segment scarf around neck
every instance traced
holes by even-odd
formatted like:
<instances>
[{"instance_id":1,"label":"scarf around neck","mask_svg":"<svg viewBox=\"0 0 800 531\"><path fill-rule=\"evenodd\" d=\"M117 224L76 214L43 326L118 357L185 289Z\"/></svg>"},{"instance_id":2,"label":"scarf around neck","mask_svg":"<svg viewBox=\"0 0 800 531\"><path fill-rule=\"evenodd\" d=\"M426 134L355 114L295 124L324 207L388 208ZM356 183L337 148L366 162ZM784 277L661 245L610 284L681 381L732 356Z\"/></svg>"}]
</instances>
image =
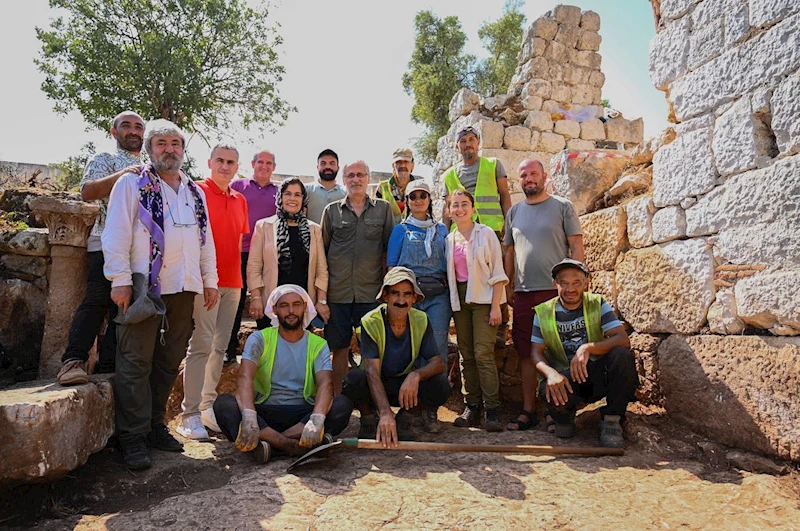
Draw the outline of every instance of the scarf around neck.
<instances>
[{"instance_id":1,"label":"scarf around neck","mask_svg":"<svg viewBox=\"0 0 800 531\"><path fill-rule=\"evenodd\" d=\"M290 245L290 238L288 221L297 221L302 243L306 253L310 253L310 231L307 216L303 213L306 211L308 203L308 195L304 187L301 186L303 195L303 199L301 208L299 212L294 214L286 212L283 206L283 186L276 195L276 213L277 217L276 230L276 241L279 271L285 275L290 273L292 266L292 257Z\"/></svg>"},{"instance_id":2,"label":"scarf around neck","mask_svg":"<svg viewBox=\"0 0 800 531\"><path fill-rule=\"evenodd\" d=\"M409 215L404 222L410 225L426 230L426 235L424 243L427 256L430 258L432 254L432 243L437 231L437 222L428 215L427 219L423 221L416 218L411 215Z\"/></svg>"}]
</instances>

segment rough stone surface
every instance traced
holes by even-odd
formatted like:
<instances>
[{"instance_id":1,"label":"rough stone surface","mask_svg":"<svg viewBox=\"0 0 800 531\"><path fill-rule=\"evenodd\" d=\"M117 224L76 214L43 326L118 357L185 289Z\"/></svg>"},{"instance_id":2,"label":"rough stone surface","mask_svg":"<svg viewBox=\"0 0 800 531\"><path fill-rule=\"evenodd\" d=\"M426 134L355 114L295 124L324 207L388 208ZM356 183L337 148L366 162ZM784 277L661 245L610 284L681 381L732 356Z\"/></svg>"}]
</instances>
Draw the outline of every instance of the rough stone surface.
<instances>
[{"instance_id":1,"label":"rough stone surface","mask_svg":"<svg viewBox=\"0 0 800 531\"><path fill-rule=\"evenodd\" d=\"M555 133L545 131L541 134L538 147L538 150L549 153L556 153L564 149L566 142L563 136Z\"/></svg>"},{"instance_id":2,"label":"rough stone surface","mask_svg":"<svg viewBox=\"0 0 800 531\"><path fill-rule=\"evenodd\" d=\"M552 85L550 81L541 79L533 79L524 86L522 94L523 98L526 94L538 96L544 99L549 99L552 91Z\"/></svg>"},{"instance_id":3,"label":"rough stone surface","mask_svg":"<svg viewBox=\"0 0 800 531\"><path fill-rule=\"evenodd\" d=\"M732 289L722 289L716 292L715 300L709 308L708 317L709 328L714 334L733 335L741 334L745 327L745 323L739 318L737 313L735 296Z\"/></svg>"},{"instance_id":4,"label":"rough stone surface","mask_svg":"<svg viewBox=\"0 0 800 531\"><path fill-rule=\"evenodd\" d=\"M797 288L800 284L800 269L791 270L760 274L738 280L735 285L735 293L737 313L744 322L756 327L769 330L777 335L800 335L800 292Z\"/></svg>"},{"instance_id":5,"label":"rough stone surface","mask_svg":"<svg viewBox=\"0 0 800 531\"><path fill-rule=\"evenodd\" d=\"M640 143L635 147L631 153L631 165L638 165L651 163L656 152L662 147L674 141L677 136L676 132L672 127L668 127L659 134Z\"/></svg>"},{"instance_id":6,"label":"rough stone surface","mask_svg":"<svg viewBox=\"0 0 800 531\"><path fill-rule=\"evenodd\" d=\"M589 289L591 292L603 295L612 307L616 308L616 285L615 276L613 271L592 271L590 278L590 282Z\"/></svg>"},{"instance_id":7,"label":"rough stone surface","mask_svg":"<svg viewBox=\"0 0 800 531\"><path fill-rule=\"evenodd\" d=\"M581 22L581 11L580 7L567 5L557 5L553 10L553 15L555 19L561 26L578 27Z\"/></svg>"},{"instance_id":8,"label":"rough stone surface","mask_svg":"<svg viewBox=\"0 0 800 531\"><path fill-rule=\"evenodd\" d=\"M602 40L602 37L596 31L581 31L578 39L577 46L577 50L582 50L599 51Z\"/></svg>"},{"instance_id":9,"label":"rough stone surface","mask_svg":"<svg viewBox=\"0 0 800 531\"><path fill-rule=\"evenodd\" d=\"M800 91L800 73L796 73L782 82L775 90L772 99L772 126L780 153L784 156L800 152L800 99L798 95Z\"/></svg>"},{"instance_id":10,"label":"rough stone surface","mask_svg":"<svg viewBox=\"0 0 800 531\"><path fill-rule=\"evenodd\" d=\"M46 258L42 257L11 254L0 255L0 271L4 271L12 274L12 275L25 280L31 280L46 275L48 262Z\"/></svg>"},{"instance_id":11,"label":"rough stone surface","mask_svg":"<svg viewBox=\"0 0 800 531\"><path fill-rule=\"evenodd\" d=\"M543 111L531 111L528 115L525 121L525 126L533 130L545 132L552 132L554 124L550 113Z\"/></svg>"},{"instance_id":12,"label":"rough stone surface","mask_svg":"<svg viewBox=\"0 0 800 531\"><path fill-rule=\"evenodd\" d=\"M652 166L634 174L623 175L608 191L608 195L613 198L622 196L627 193L634 194L648 189L652 182Z\"/></svg>"},{"instance_id":13,"label":"rough stone surface","mask_svg":"<svg viewBox=\"0 0 800 531\"><path fill-rule=\"evenodd\" d=\"M640 384L636 391L636 397L638 401L646 405L652 405L663 406L664 397L659 385L658 348L664 338L658 336L633 332L629 336L632 350L636 358L637 371L640 379Z\"/></svg>"},{"instance_id":14,"label":"rough stone surface","mask_svg":"<svg viewBox=\"0 0 800 531\"><path fill-rule=\"evenodd\" d=\"M674 205L659 210L653 215L652 222L653 240L657 243L661 243L685 237L686 235L686 219L684 211L680 206Z\"/></svg>"},{"instance_id":15,"label":"rough stone surface","mask_svg":"<svg viewBox=\"0 0 800 531\"><path fill-rule=\"evenodd\" d=\"M518 168L521 162L528 158L533 158L540 161L546 168L550 158L550 154L536 151L522 151L503 149L485 149L480 153L485 157L497 157L502 163L506 170L509 182L509 186L518 186Z\"/></svg>"},{"instance_id":16,"label":"rough stone surface","mask_svg":"<svg viewBox=\"0 0 800 531\"><path fill-rule=\"evenodd\" d=\"M727 176L757 167L763 166L770 162L769 150L772 144L768 128L755 116L749 97L742 97L726 112L716 120L714 129L712 146L717 170L721 176Z\"/></svg>"},{"instance_id":17,"label":"rough stone surface","mask_svg":"<svg viewBox=\"0 0 800 531\"><path fill-rule=\"evenodd\" d=\"M575 85L572 89L572 103L583 106L588 105L595 105L600 103L601 97L601 88L583 83Z\"/></svg>"},{"instance_id":18,"label":"rough stone surface","mask_svg":"<svg viewBox=\"0 0 800 531\"><path fill-rule=\"evenodd\" d=\"M533 36L548 40L552 40L555 36L559 27L558 23L554 20L542 17L536 20L532 23L531 28L533 31Z\"/></svg>"},{"instance_id":19,"label":"rough stone surface","mask_svg":"<svg viewBox=\"0 0 800 531\"><path fill-rule=\"evenodd\" d=\"M484 148L500 148L503 146L505 131L502 123L489 120L481 120L479 123L477 128L481 137L481 146Z\"/></svg>"},{"instance_id":20,"label":"rough stone surface","mask_svg":"<svg viewBox=\"0 0 800 531\"><path fill-rule=\"evenodd\" d=\"M584 11L581 17L580 27L585 30L598 32L600 30L601 22L599 14L593 11Z\"/></svg>"},{"instance_id":21,"label":"rough stone surface","mask_svg":"<svg viewBox=\"0 0 800 531\"><path fill-rule=\"evenodd\" d=\"M758 27L774 23L794 12L800 11L800 5L794 0L749 0L749 8L750 17L749 21L752 26Z\"/></svg>"},{"instance_id":22,"label":"rough stone surface","mask_svg":"<svg viewBox=\"0 0 800 531\"><path fill-rule=\"evenodd\" d=\"M619 206L605 209L580 217L585 251L585 262L591 271L613 271L618 255L627 248L626 227L627 218L623 207Z\"/></svg>"},{"instance_id":23,"label":"rough stone surface","mask_svg":"<svg viewBox=\"0 0 800 531\"><path fill-rule=\"evenodd\" d=\"M748 452L734 451L727 452L725 456L727 461L732 467L754 473L760 474L779 475L783 475L788 473L790 469L784 465L780 465L769 459L759 455Z\"/></svg>"},{"instance_id":24,"label":"rough stone surface","mask_svg":"<svg viewBox=\"0 0 800 531\"><path fill-rule=\"evenodd\" d=\"M687 13L699 0L661 0L660 2L661 16L666 19L673 19L681 17Z\"/></svg>"},{"instance_id":25,"label":"rough stone surface","mask_svg":"<svg viewBox=\"0 0 800 531\"><path fill-rule=\"evenodd\" d=\"M38 368L47 301L44 291L38 288L32 283L18 279L0 279L0 324L0 344L6 352L6 357L17 367L28 369ZM25 326L15 326L14 323L25 323Z\"/></svg>"},{"instance_id":26,"label":"rough stone surface","mask_svg":"<svg viewBox=\"0 0 800 531\"><path fill-rule=\"evenodd\" d=\"M530 149L531 141L531 131L528 127L520 126L512 126L505 129L503 144L503 147L507 149L524 151Z\"/></svg>"},{"instance_id":27,"label":"rough stone surface","mask_svg":"<svg viewBox=\"0 0 800 531\"><path fill-rule=\"evenodd\" d=\"M653 158L653 196L654 204L659 207L678 204L683 198L703 194L712 190L715 186L717 174L714 166L711 145L711 128L705 128L688 132L679 136L676 140L660 149Z\"/></svg>"},{"instance_id":28,"label":"rough stone surface","mask_svg":"<svg viewBox=\"0 0 800 531\"><path fill-rule=\"evenodd\" d=\"M66 388L52 382L37 382L19 385L0 391L0 484L8 485L16 483L49 480L63 476L84 463L91 454L102 449L114 430L112 382L102 377L93 377L88 384Z\"/></svg>"},{"instance_id":29,"label":"rough stone surface","mask_svg":"<svg viewBox=\"0 0 800 531\"><path fill-rule=\"evenodd\" d=\"M728 228L719 232L715 239L714 246L714 253L719 263L743 264L777 265L800 264L800 227L794 219L789 218L772 222L756 223Z\"/></svg>"},{"instance_id":30,"label":"rough stone surface","mask_svg":"<svg viewBox=\"0 0 800 531\"><path fill-rule=\"evenodd\" d=\"M689 337L674 335L666 339L658 349L660 380L666 399L666 407L672 418L691 427L695 431L727 445L800 462L800 394L796 393L800 385L800 338L774 338L759 336L712 336L704 335Z\"/></svg>"},{"instance_id":31,"label":"rough stone surface","mask_svg":"<svg viewBox=\"0 0 800 531\"><path fill-rule=\"evenodd\" d=\"M604 123L598 119L594 119L580 123L580 138L586 140L606 140Z\"/></svg>"},{"instance_id":32,"label":"rough stone surface","mask_svg":"<svg viewBox=\"0 0 800 531\"><path fill-rule=\"evenodd\" d=\"M570 87L562 84L555 84L551 90L551 94L550 98L555 101L566 103L572 101L572 92Z\"/></svg>"},{"instance_id":33,"label":"rough stone surface","mask_svg":"<svg viewBox=\"0 0 800 531\"><path fill-rule=\"evenodd\" d=\"M567 139L578 138L581 132L581 126L578 122L571 120L559 120L555 122L555 133L559 134L563 136Z\"/></svg>"},{"instance_id":34,"label":"rough stone surface","mask_svg":"<svg viewBox=\"0 0 800 531\"><path fill-rule=\"evenodd\" d=\"M624 254L615 271L618 289L618 308L627 322L631 324L637 332L650 333L694 333L699 331L705 323L708 309L714 297L714 257L703 238L665 243L644 249L631 250Z\"/></svg>"},{"instance_id":35,"label":"rough stone surface","mask_svg":"<svg viewBox=\"0 0 800 531\"><path fill-rule=\"evenodd\" d=\"M794 156L779 161L767 168L746 172L733 177L707 194L699 198L697 203L687 211L687 235L691 237L715 233L723 229L748 226L757 223L771 223L777 220L797 220L800 215L800 156ZM657 165L654 172L654 190L657 185L656 179ZM671 195L677 195L677 189Z\"/></svg>"},{"instance_id":36,"label":"rough stone surface","mask_svg":"<svg viewBox=\"0 0 800 531\"><path fill-rule=\"evenodd\" d=\"M574 139L567 140L566 145L566 149L572 151L587 151L594 150L595 146L594 142L588 140L578 139L576 138Z\"/></svg>"},{"instance_id":37,"label":"rough stone surface","mask_svg":"<svg viewBox=\"0 0 800 531\"><path fill-rule=\"evenodd\" d=\"M694 25L690 39L689 53L687 61L687 65L689 69L693 69L706 62L721 52L724 46L724 39L723 18L720 17L702 26Z\"/></svg>"},{"instance_id":38,"label":"rough stone surface","mask_svg":"<svg viewBox=\"0 0 800 531\"><path fill-rule=\"evenodd\" d=\"M622 118L610 119L605 122L605 131L606 139L610 141L629 143L641 143L643 140L643 122L641 118L633 121Z\"/></svg>"},{"instance_id":39,"label":"rough stone surface","mask_svg":"<svg viewBox=\"0 0 800 531\"><path fill-rule=\"evenodd\" d=\"M480 101L480 96L476 93L467 88L462 88L453 96L450 102L448 117L451 122L462 116L468 115L472 111L477 109Z\"/></svg>"},{"instance_id":40,"label":"rough stone surface","mask_svg":"<svg viewBox=\"0 0 800 531\"><path fill-rule=\"evenodd\" d=\"M560 167L558 172L551 171L553 185L558 194L572 201L578 214L582 215L593 210L595 203L615 182L627 162L626 158L616 158L592 156L578 156L574 158L567 158L572 154L581 154L572 151L561 153L561 160L566 160ZM548 133L542 133L543 138ZM617 151L607 151L613 154Z\"/></svg>"},{"instance_id":41,"label":"rough stone surface","mask_svg":"<svg viewBox=\"0 0 800 531\"><path fill-rule=\"evenodd\" d=\"M716 59L705 64L676 80L669 86L670 96L677 120L681 121L702 114L715 107L756 88L774 83L800 66L800 14L795 14L772 27L762 34L738 46L728 50ZM651 79L656 87L664 90L663 80L653 70L671 69L669 56L663 56L658 60L663 62L657 66L651 65Z\"/></svg>"},{"instance_id":42,"label":"rough stone surface","mask_svg":"<svg viewBox=\"0 0 800 531\"><path fill-rule=\"evenodd\" d=\"M669 25L651 40L649 54L649 64L650 78L653 85L660 90L665 90L671 82L686 73L690 42L690 19L685 18Z\"/></svg>"},{"instance_id":43,"label":"rough stone surface","mask_svg":"<svg viewBox=\"0 0 800 531\"><path fill-rule=\"evenodd\" d=\"M36 256L44 257L49 256L50 250L48 239L48 230L43 228L29 228L19 231L4 231L0 232L0 251L19 255Z\"/></svg>"},{"instance_id":44,"label":"rough stone surface","mask_svg":"<svg viewBox=\"0 0 800 531\"><path fill-rule=\"evenodd\" d=\"M598 71L592 71L589 75L588 84L594 87L603 88L605 81L605 76L602 72Z\"/></svg>"}]
</instances>

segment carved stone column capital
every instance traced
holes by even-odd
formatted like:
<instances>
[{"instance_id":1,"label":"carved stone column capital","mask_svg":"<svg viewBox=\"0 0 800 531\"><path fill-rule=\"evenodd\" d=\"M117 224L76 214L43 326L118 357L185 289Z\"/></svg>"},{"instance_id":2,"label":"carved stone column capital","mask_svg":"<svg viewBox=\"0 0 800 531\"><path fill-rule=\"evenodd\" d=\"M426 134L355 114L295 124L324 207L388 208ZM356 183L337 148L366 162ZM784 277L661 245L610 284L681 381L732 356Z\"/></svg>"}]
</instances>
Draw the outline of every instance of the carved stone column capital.
<instances>
[{"instance_id":1,"label":"carved stone column capital","mask_svg":"<svg viewBox=\"0 0 800 531\"><path fill-rule=\"evenodd\" d=\"M87 239L96 218L100 212L100 206L80 201L74 201L45 196L40 196L31 200L30 207L34 214L47 225L49 232L48 239L51 245L61 245L86 248Z\"/></svg>"}]
</instances>

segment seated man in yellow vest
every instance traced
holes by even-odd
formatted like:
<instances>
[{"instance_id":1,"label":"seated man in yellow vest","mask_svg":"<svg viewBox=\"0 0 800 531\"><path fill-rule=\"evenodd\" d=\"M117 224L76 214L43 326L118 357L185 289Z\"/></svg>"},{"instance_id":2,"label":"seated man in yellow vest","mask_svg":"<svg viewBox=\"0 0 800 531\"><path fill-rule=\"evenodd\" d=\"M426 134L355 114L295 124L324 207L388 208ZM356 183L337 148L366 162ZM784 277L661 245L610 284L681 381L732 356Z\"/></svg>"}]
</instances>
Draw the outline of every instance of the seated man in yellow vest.
<instances>
[{"instance_id":1,"label":"seated man in yellow vest","mask_svg":"<svg viewBox=\"0 0 800 531\"><path fill-rule=\"evenodd\" d=\"M250 334L244 348L238 378L236 395L226 394L219 396L213 406L217 422L223 434L242 452L251 452L259 463L267 463L273 449L289 455L299 455L346 429L353 408L350 399L343 395L333 397L333 378L330 351L324 339L308 332L306 328L316 315L312 300L302 287L291 284L276 287L267 301L265 315L272 319L272 327Z\"/></svg>"},{"instance_id":2,"label":"seated man in yellow vest","mask_svg":"<svg viewBox=\"0 0 800 531\"><path fill-rule=\"evenodd\" d=\"M402 148L394 151L392 160L393 176L387 180L380 181L376 194L377 198L383 199L389 203L394 217L395 224L399 224L403 218L403 213L405 209L405 193L406 187L409 183L417 178L411 174L414 168L414 161L412 149Z\"/></svg>"},{"instance_id":3,"label":"seated man in yellow vest","mask_svg":"<svg viewBox=\"0 0 800 531\"><path fill-rule=\"evenodd\" d=\"M399 440L414 439L410 431L408 410L421 406L425 431L435 434L441 430L437 417L437 408L445 403L450 393L450 387L432 328L425 313L411 306L425 297L418 286L413 271L404 267L394 267L385 275L381 291L376 298L384 303L362 317L360 337L362 368L348 372L343 385L343 394L349 397L361 412L361 427L359 438L373 438L387 446L395 446ZM396 417L390 406L401 407ZM372 411L377 408L378 420Z\"/></svg>"},{"instance_id":4,"label":"seated man in yellow vest","mask_svg":"<svg viewBox=\"0 0 800 531\"><path fill-rule=\"evenodd\" d=\"M639 380L627 333L611 307L602 296L588 292L589 272L583 263L572 259L564 259L552 268L553 283L559 296L536 306L531 342L533 363L540 374L539 393L545 400L550 415L555 422L555 435L562 438L575 436L575 417L579 399L592 403L606 397L607 404L600 408L600 444L605 447L624 447L624 442L621 421L625 419L627 404L634 399Z\"/></svg>"},{"instance_id":5,"label":"seated man in yellow vest","mask_svg":"<svg viewBox=\"0 0 800 531\"><path fill-rule=\"evenodd\" d=\"M447 170L442 177L445 187L444 200L456 189L467 189L475 198L475 220L493 229L499 236L503 229L505 215L512 206L506 171L501 161L495 158L478 156L480 143L479 132L473 127L469 126L461 129L457 134L457 149L461 155L462 160ZM452 229L446 205L443 210L442 219L445 226Z\"/></svg>"}]
</instances>

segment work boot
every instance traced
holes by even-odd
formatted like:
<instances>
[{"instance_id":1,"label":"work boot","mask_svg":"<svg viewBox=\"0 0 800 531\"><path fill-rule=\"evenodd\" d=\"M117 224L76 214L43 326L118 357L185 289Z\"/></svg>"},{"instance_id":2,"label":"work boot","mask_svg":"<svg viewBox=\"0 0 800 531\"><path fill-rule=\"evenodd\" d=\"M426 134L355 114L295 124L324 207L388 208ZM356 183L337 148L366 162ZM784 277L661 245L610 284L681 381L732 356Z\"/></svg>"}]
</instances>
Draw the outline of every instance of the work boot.
<instances>
[{"instance_id":1,"label":"work boot","mask_svg":"<svg viewBox=\"0 0 800 531\"><path fill-rule=\"evenodd\" d=\"M182 452L184 449L184 445L172 436L167 427L163 423L152 426L151 431L147 438L149 444L151 448L170 452Z\"/></svg>"},{"instance_id":2,"label":"work boot","mask_svg":"<svg viewBox=\"0 0 800 531\"><path fill-rule=\"evenodd\" d=\"M362 413L360 420L360 428L358 434L358 439L369 439L376 440L378 420L376 415L372 412L363 414Z\"/></svg>"},{"instance_id":3,"label":"work boot","mask_svg":"<svg viewBox=\"0 0 800 531\"><path fill-rule=\"evenodd\" d=\"M455 427L469 427L478 426L480 423L480 416L481 404L467 404L461 415L455 419L453 423Z\"/></svg>"},{"instance_id":4,"label":"work boot","mask_svg":"<svg viewBox=\"0 0 800 531\"><path fill-rule=\"evenodd\" d=\"M411 427L411 416L406 409L400 409L395 417L397 435L399 441L414 441L416 438Z\"/></svg>"},{"instance_id":5,"label":"work boot","mask_svg":"<svg viewBox=\"0 0 800 531\"><path fill-rule=\"evenodd\" d=\"M139 434L121 433L118 438L120 448L125 466L132 470L140 470L150 468L152 464L144 435Z\"/></svg>"},{"instance_id":6,"label":"work boot","mask_svg":"<svg viewBox=\"0 0 800 531\"><path fill-rule=\"evenodd\" d=\"M72 359L65 362L57 376L58 383L63 386L67 386L85 384L88 382L88 376L86 368L86 362L79 359Z\"/></svg>"},{"instance_id":7,"label":"work boot","mask_svg":"<svg viewBox=\"0 0 800 531\"><path fill-rule=\"evenodd\" d=\"M266 441L259 440L257 445L255 449L250 452L257 464L266 464L270 459L272 454L271 447Z\"/></svg>"},{"instance_id":8,"label":"work boot","mask_svg":"<svg viewBox=\"0 0 800 531\"><path fill-rule=\"evenodd\" d=\"M487 408L485 412L485 428L487 432L501 432L505 430L499 418L499 407L494 407L492 408Z\"/></svg>"},{"instance_id":9,"label":"work boot","mask_svg":"<svg viewBox=\"0 0 800 531\"><path fill-rule=\"evenodd\" d=\"M554 434L560 438L570 438L575 436L576 432L575 413L573 412L570 416L567 423L562 423L556 422Z\"/></svg>"},{"instance_id":10,"label":"work boot","mask_svg":"<svg viewBox=\"0 0 800 531\"><path fill-rule=\"evenodd\" d=\"M625 444L622 427L620 423L620 415L604 415L603 419L600 423L600 444L602 447L615 448L624 448Z\"/></svg>"},{"instance_id":11,"label":"work boot","mask_svg":"<svg viewBox=\"0 0 800 531\"><path fill-rule=\"evenodd\" d=\"M423 428L426 433L437 434L441 432L442 428L437 416L437 412L438 408L434 407L425 407L422 411L422 415Z\"/></svg>"}]
</instances>

